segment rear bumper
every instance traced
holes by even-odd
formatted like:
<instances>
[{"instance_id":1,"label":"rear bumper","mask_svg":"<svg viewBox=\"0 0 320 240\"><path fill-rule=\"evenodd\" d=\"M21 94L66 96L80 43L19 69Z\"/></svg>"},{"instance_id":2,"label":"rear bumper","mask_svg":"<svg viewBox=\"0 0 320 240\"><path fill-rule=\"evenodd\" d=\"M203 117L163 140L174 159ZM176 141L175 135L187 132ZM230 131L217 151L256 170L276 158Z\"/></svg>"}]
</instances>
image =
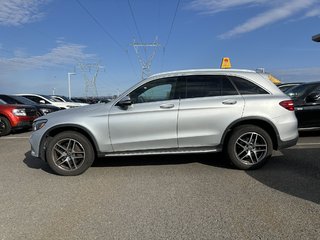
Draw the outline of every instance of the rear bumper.
<instances>
[{"instance_id":1,"label":"rear bumper","mask_svg":"<svg viewBox=\"0 0 320 240\"><path fill-rule=\"evenodd\" d=\"M296 145L298 141L298 136L295 138L290 140L284 141L283 141L279 139L278 140L278 147L277 151L278 150L286 148Z\"/></svg>"}]
</instances>

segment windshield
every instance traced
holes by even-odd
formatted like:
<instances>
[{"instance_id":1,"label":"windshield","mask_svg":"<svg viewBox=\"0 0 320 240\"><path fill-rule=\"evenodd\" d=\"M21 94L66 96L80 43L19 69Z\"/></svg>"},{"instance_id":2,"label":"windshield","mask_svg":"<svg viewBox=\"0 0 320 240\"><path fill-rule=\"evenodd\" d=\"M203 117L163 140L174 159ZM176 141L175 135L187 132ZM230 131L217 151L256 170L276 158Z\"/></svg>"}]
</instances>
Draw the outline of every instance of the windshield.
<instances>
[{"instance_id":1,"label":"windshield","mask_svg":"<svg viewBox=\"0 0 320 240\"><path fill-rule=\"evenodd\" d=\"M15 103L17 103L29 105L35 105L37 104L33 101L21 96L10 96L13 100L17 100L16 101Z\"/></svg>"},{"instance_id":2,"label":"windshield","mask_svg":"<svg viewBox=\"0 0 320 240\"><path fill-rule=\"evenodd\" d=\"M8 104L6 102L0 99L0 104Z\"/></svg>"},{"instance_id":3,"label":"windshield","mask_svg":"<svg viewBox=\"0 0 320 240\"><path fill-rule=\"evenodd\" d=\"M72 102L74 101L64 96L57 96L67 102Z\"/></svg>"},{"instance_id":4,"label":"windshield","mask_svg":"<svg viewBox=\"0 0 320 240\"><path fill-rule=\"evenodd\" d=\"M285 91L285 93L291 97L292 98L297 98L301 96L307 91L308 87L304 85L301 85L297 86L290 88Z\"/></svg>"},{"instance_id":5,"label":"windshield","mask_svg":"<svg viewBox=\"0 0 320 240\"><path fill-rule=\"evenodd\" d=\"M43 97L53 102L60 102L58 101L52 97L48 95L40 95Z\"/></svg>"}]
</instances>

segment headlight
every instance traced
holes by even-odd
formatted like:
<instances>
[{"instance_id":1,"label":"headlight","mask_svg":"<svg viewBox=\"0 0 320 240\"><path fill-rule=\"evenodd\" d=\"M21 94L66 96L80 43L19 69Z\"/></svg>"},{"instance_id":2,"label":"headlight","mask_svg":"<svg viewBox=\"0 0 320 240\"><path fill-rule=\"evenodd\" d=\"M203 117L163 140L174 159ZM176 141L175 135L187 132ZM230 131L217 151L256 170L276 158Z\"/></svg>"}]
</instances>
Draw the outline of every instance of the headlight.
<instances>
[{"instance_id":1,"label":"headlight","mask_svg":"<svg viewBox=\"0 0 320 240\"><path fill-rule=\"evenodd\" d=\"M41 119L43 120L34 121L32 125L33 132L34 131L36 131L40 129L45 126L45 125L47 121L46 119Z\"/></svg>"},{"instance_id":2,"label":"headlight","mask_svg":"<svg viewBox=\"0 0 320 240\"><path fill-rule=\"evenodd\" d=\"M25 109L13 109L12 111L15 116L27 116Z\"/></svg>"},{"instance_id":3,"label":"headlight","mask_svg":"<svg viewBox=\"0 0 320 240\"><path fill-rule=\"evenodd\" d=\"M53 111L51 109L43 108L40 109L40 110L44 116L45 115L50 113Z\"/></svg>"}]
</instances>

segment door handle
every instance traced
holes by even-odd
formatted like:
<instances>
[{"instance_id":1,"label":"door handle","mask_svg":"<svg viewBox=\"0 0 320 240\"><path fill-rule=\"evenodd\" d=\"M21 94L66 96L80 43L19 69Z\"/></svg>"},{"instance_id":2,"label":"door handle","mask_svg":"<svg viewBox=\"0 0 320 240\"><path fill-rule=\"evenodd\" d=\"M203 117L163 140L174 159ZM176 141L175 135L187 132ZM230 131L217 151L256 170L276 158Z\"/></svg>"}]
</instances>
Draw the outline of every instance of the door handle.
<instances>
[{"instance_id":1,"label":"door handle","mask_svg":"<svg viewBox=\"0 0 320 240\"><path fill-rule=\"evenodd\" d=\"M228 99L230 100L224 100L222 103L226 105L233 105L237 103L237 101L235 100Z\"/></svg>"},{"instance_id":2,"label":"door handle","mask_svg":"<svg viewBox=\"0 0 320 240\"><path fill-rule=\"evenodd\" d=\"M160 108L165 109L170 109L174 107L174 104L162 104L161 106L160 104Z\"/></svg>"}]
</instances>

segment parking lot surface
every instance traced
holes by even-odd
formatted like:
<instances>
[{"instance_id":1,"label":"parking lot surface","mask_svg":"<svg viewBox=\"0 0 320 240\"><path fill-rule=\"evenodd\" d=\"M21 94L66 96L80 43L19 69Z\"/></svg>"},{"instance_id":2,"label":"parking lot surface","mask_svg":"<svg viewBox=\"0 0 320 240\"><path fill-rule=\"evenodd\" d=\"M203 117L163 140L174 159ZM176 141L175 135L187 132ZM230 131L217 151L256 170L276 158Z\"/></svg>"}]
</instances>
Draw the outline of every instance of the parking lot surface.
<instances>
[{"instance_id":1,"label":"parking lot surface","mask_svg":"<svg viewBox=\"0 0 320 240\"><path fill-rule=\"evenodd\" d=\"M0 240L15 239L319 239L320 233L320 133L303 133L297 146L282 151L274 152L274 156L262 169L250 171L235 170L225 162L222 154L206 154L112 158L99 159L82 175L74 177L63 177L54 175L46 163L31 156L28 140L30 132L14 134L0 138Z\"/></svg>"}]
</instances>

